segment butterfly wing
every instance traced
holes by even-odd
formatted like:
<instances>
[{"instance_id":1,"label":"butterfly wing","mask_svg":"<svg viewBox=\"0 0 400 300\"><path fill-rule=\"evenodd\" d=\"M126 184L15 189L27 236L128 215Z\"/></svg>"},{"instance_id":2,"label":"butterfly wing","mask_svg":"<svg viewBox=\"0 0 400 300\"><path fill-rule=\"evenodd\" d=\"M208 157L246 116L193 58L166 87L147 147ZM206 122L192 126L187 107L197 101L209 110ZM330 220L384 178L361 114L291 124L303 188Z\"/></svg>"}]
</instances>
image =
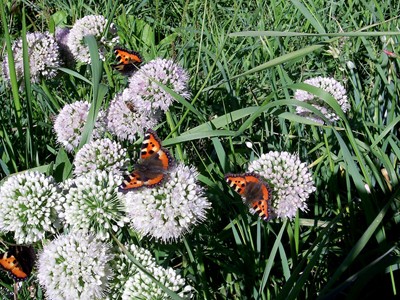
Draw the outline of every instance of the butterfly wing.
<instances>
[{"instance_id":1,"label":"butterfly wing","mask_svg":"<svg viewBox=\"0 0 400 300\"><path fill-rule=\"evenodd\" d=\"M161 141L158 136L154 130L148 129L145 135L141 150L141 159L144 160L150 159L150 160L154 159L156 161L160 161L164 170L168 169L172 161L171 155L170 155L169 151L161 146Z\"/></svg>"},{"instance_id":2,"label":"butterfly wing","mask_svg":"<svg viewBox=\"0 0 400 300\"><path fill-rule=\"evenodd\" d=\"M140 187L144 186L144 181L142 178L141 174L137 171L135 170L130 174L124 177L123 183L119 186L120 190L125 191L132 189L140 188Z\"/></svg>"},{"instance_id":3,"label":"butterfly wing","mask_svg":"<svg viewBox=\"0 0 400 300\"><path fill-rule=\"evenodd\" d=\"M257 174L253 173L247 173L243 174L226 174L225 179L232 188L245 199L246 204L253 209L255 214L258 214L259 217L268 222L272 218L271 209L271 199L272 197L271 190L267 183L261 180Z\"/></svg>"},{"instance_id":4,"label":"butterfly wing","mask_svg":"<svg viewBox=\"0 0 400 300\"><path fill-rule=\"evenodd\" d=\"M121 190L126 190L138 188L145 186L150 188L159 185L163 180L173 161L169 151L161 146L161 141L154 130L149 129L146 133L142 144L140 157L141 159L140 163L135 166L135 170L130 175L126 176L120 187Z\"/></svg>"},{"instance_id":5,"label":"butterfly wing","mask_svg":"<svg viewBox=\"0 0 400 300\"><path fill-rule=\"evenodd\" d=\"M139 69L139 67L143 61L142 58L138 52L133 51L120 48L116 47L114 50L118 64L116 64L112 65L112 67L120 72L125 75L131 75L131 74Z\"/></svg>"},{"instance_id":6,"label":"butterfly wing","mask_svg":"<svg viewBox=\"0 0 400 300\"><path fill-rule=\"evenodd\" d=\"M247 183L245 178L245 174L226 174L225 176L225 180L228 182L229 186L233 188L236 192L242 196L244 196L246 185Z\"/></svg>"},{"instance_id":7,"label":"butterfly wing","mask_svg":"<svg viewBox=\"0 0 400 300\"><path fill-rule=\"evenodd\" d=\"M271 211L271 191L268 185L264 182L260 180L259 182L248 182L246 191L245 196L247 204L253 209L255 214L257 214L262 219L266 221L270 220L272 216Z\"/></svg>"},{"instance_id":8,"label":"butterfly wing","mask_svg":"<svg viewBox=\"0 0 400 300\"><path fill-rule=\"evenodd\" d=\"M36 256L35 252L32 246L11 246L8 251L3 254L0 259L0 266L5 270L17 281L21 281L26 280L29 276L31 272L35 262Z\"/></svg>"}]
</instances>

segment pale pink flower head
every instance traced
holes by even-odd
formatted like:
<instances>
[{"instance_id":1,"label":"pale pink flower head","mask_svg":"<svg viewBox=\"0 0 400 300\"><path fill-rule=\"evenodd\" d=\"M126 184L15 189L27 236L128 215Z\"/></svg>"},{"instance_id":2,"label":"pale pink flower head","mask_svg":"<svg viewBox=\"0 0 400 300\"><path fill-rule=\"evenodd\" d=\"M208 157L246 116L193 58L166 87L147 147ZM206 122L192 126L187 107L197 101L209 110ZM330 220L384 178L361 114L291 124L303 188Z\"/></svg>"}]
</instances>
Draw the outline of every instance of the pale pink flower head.
<instances>
[{"instance_id":1,"label":"pale pink flower head","mask_svg":"<svg viewBox=\"0 0 400 300\"><path fill-rule=\"evenodd\" d=\"M199 185L197 181L198 173L195 168L180 164L171 170L166 179L160 186L154 188L134 190L127 192L124 196L126 204L126 210L130 220L131 226L139 233L144 236L148 236L165 243L177 240L190 230L195 225L206 219L206 211L212 206L205 196L203 187Z\"/></svg>"},{"instance_id":2,"label":"pale pink flower head","mask_svg":"<svg viewBox=\"0 0 400 300\"><path fill-rule=\"evenodd\" d=\"M249 166L249 171L259 174L270 186L272 190L272 212L278 217L282 219L287 218L291 219L295 216L298 209L302 211L307 210L307 200L311 194L316 190L312 176L312 174L305 163L301 162L298 155L285 152L272 151L261 155L261 157L251 162Z\"/></svg>"},{"instance_id":3,"label":"pale pink flower head","mask_svg":"<svg viewBox=\"0 0 400 300\"><path fill-rule=\"evenodd\" d=\"M79 145L81 140L81 136L89 113L90 105L87 101L77 101L73 103L65 105L56 117L53 128L56 134L57 140L68 152L74 151ZM99 111L97 119L95 123L92 135L92 139L98 139L105 130L104 117L104 112Z\"/></svg>"},{"instance_id":4,"label":"pale pink flower head","mask_svg":"<svg viewBox=\"0 0 400 300\"><path fill-rule=\"evenodd\" d=\"M115 25L112 22L108 30L110 37L105 37L104 33L106 29L108 20L104 16L98 15L88 15L76 21L69 33L68 38L67 44L71 52L77 61L88 64L90 63L90 55L88 46L85 43L84 38L87 36L94 36L98 43L99 51L99 55L101 60L105 60L106 46L111 46L112 43L107 40L112 41L116 31Z\"/></svg>"},{"instance_id":5,"label":"pale pink flower head","mask_svg":"<svg viewBox=\"0 0 400 300\"><path fill-rule=\"evenodd\" d=\"M333 78L319 76L319 77L312 78L304 81L306 83L322 89L327 92L333 96L340 106L343 112L346 113L350 109L350 105L347 98L347 94L345 89L343 85ZM296 90L294 96L296 100L302 101L310 104L320 111L329 121L334 122L338 121L339 117L327 103L318 97L312 94L302 90ZM307 118L317 122L324 125L324 120L319 117L309 110L300 106L296 107L296 113Z\"/></svg>"},{"instance_id":6,"label":"pale pink flower head","mask_svg":"<svg viewBox=\"0 0 400 300\"><path fill-rule=\"evenodd\" d=\"M179 95L187 99L190 95L188 88L188 84L189 76L187 71L171 60L167 59L158 58L149 62L142 67L130 77L129 87L123 91L122 97L125 102L133 102L138 111L145 112L153 112L159 110L166 112L169 108L169 107L176 99L159 84L159 82Z\"/></svg>"},{"instance_id":7,"label":"pale pink flower head","mask_svg":"<svg viewBox=\"0 0 400 300\"><path fill-rule=\"evenodd\" d=\"M28 49L29 65L31 82L38 83L41 78L49 79L55 77L57 74L57 69L60 65L60 61L59 48L57 43L53 36L47 32L43 33L39 32L35 32L31 33L27 33L26 37ZM18 80L24 77L24 65L22 43L22 39L20 38L13 43L12 48L14 59L16 74ZM9 82L10 80L7 51L3 59L3 77Z\"/></svg>"},{"instance_id":8,"label":"pale pink flower head","mask_svg":"<svg viewBox=\"0 0 400 300\"><path fill-rule=\"evenodd\" d=\"M132 101L123 101L121 94L117 94L107 110L106 122L107 130L121 141L126 140L133 143L139 135L143 134L144 128L153 128L158 122L158 117L153 112L143 111L140 112Z\"/></svg>"}]
</instances>

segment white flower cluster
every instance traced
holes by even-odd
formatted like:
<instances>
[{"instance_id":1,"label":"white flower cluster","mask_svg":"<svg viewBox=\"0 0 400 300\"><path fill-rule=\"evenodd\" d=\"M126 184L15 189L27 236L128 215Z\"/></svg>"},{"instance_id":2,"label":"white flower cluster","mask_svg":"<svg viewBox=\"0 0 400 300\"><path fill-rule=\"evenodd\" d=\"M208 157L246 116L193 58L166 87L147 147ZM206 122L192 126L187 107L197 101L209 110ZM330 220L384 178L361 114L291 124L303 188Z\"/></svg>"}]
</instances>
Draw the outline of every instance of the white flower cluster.
<instances>
[{"instance_id":1,"label":"white flower cluster","mask_svg":"<svg viewBox=\"0 0 400 300\"><path fill-rule=\"evenodd\" d=\"M128 221L125 215L123 202L117 194L118 185L122 182L122 176L104 171L97 170L78 177L72 181L66 191L65 200L61 208L59 208L61 218L63 218L65 223L70 226L73 231L94 231L102 238L109 238L109 230L115 232L120 228Z\"/></svg>"},{"instance_id":2,"label":"white flower cluster","mask_svg":"<svg viewBox=\"0 0 400 300\"><path fill-rule=\"evenodd\" d=\"M142 67L130 77L129 87L125 89L122 95L123 100L127 103L131 102L141 112L152 112L155 110L167 111L169 107L175 100L173 96L162 88L159 83L164 85L176 93L185 98L189 98L190 94L188 90L188 82L189 76L187 71L171 60L158 58L149 62Z\"/></svg>"},{"instance_id":3,"label":"white flower cluster","mask_svg":"<svg viewBox=\"0 0 400 300\"><path fill-rule=\"evenodd\" d=\"M105 139L94 140L89 143L84 145L77 153L74 160L74 174L77 176L96 170L105 170L111 173L122 175L123 171L128 161L126 157L127 152L120 144L109 139L105 137Z\"/></svg>"},{"instance_id":4,"label":"white flower cluster","mask_svg":"<svg viewBox=\"0 0 400 300\"><path fill-rule=\"evenodd\" d=\"M9 177L0 188L0 223L0 231L7 232L13 232L15 241L19 244L29 244L43 239L47 233L56 233L55 225L58 221L57 213L55 208L56 202L63 198L59 191L57 186L52 177L47 177L42 173L29 171Z\"/></svg>"},{"instance_id":5,"label":"white flower cluster","mask_svg":"<svg viewBox=\"0 0 400 300\"><path fill-rule=\"evenodd\" d=\"M319 77L312 78L304 81L306 83L322 89L332 95L336 100L340 106L343 112L347 112L350 107L347 97L346 91L343 85L333 78L319 76ZM332 122L338 121L339 118L329 105L319 98L314 95L302 90L296 90L294 97L297 100L301 101L306 102L312 105L322 113L328 119ZM325 122L322 119L315 115L309 110L299 106L296 109L296 113L303 116L322 124Z\"/></svg>"},{"instance_id":6,"label":"white flower cluster","mask_svg":"<svg viewBox=\"0 0 400 300\"><path fill-rule=\"evenodd\" d=\"M148 235L163 242L167 242L179 239L183 235L190 230L192 226L202 221L206 218L206 210L211 206L204 194L204 190L197 182L198 171L194 168L180 164L168 174L168 179L159 187L155 188L129 192L124 195L126 203L126 208L133 228L142 235Z\"/></svg>"},{"instance_id":7,"label":"white flower cluster","mask_svg":"<svg viewBox=\"0 0 400 300\"><path fill-rule=\"evenodd\" d=\"M292 218L296 215L297 209L304 211L308 208L306 201L312 192L316 190L311 173L304 162L303 164L297 155L283 152L272 151L266 154L262 154L260 158L251 162L249 166L249 171L257 173L265 179L272 187L273 199L273 212L280 218Z\"/></svg>"},{"instance_id":8,"label":"white flower cluster","mask_svg":"<svg viewBox=\"0 0 400 300\"><path fill-rule=\"evenodd\" d=\"M85 101L77 101L73 103L65 105L61 110L57 116L54 123L54 130L57 136L57 140L68 152L72 152L76 148L78 147L81 139L81 135L85 126L90 107L89 103ZM105 129L105 125L103 119L104 112L99 111L96 123L93 130L92 138L97 139Z\"/></svg>"},{"instance_id":9,"label":"white flower cluster","mask_svg":"<svg viewBox=\"0 0 400 300\"><path fill-rule=\"evenodd\" d=\"M138 133L142 133L144 128L153 128L158 122L157 117L153 113L143 112L138 112L132 102L126 102L122 99L121 94L117 94L112 102L111 102L107 112L107 127L108 131L117 137L121 141L127 140L131 142L135 141Z\"/></svg>"},{"instance_id":10,"label":"white flower cluster","mask_svg":"<svg viewBox=\"0 0 400 300\"><path fill-rule=\"evenodd\" d=\"M47 79L55 77L57 73L57 69L60 65L59 50L58 45L53 36L47 32L43 33L39 32L34 32L32 33L27 33L26 37L28 50L30 74L31 82L36 83L43 77ZM24 67L22 39L18 39L13 43L12 48L14 59L16 74L18 80L22 78L24 74ZM4 78L8 81L10 81L8 56L6 54L3 60L3 72Z\"/></svg>"},{"instance_id":11,"label":"white flower cluster","mask_svg":"<svg viewBox=\"0 0 400 300\"><path fill-rule=\"evenodd\" d=\"M114 262L115 266L115 277L111 285L112 294L110 299L121 299L125 300L142 299L170 299L158 284L144 272L137 267L124 253L117 255ZM176 293L181 297L188 300L191 296L193 289L190 285L186 285L184 279L171 268L164 268L158 265L155 259L149 251L135 245L130 245L127 249L138 262L153 276L155 280L162 284L170 290Z\"/></svg>"},{"instance_id":12,"label":"white flower cluster","mask_svg":"<svg viewBox=\"0 0 400 300\"><path fill-rule=\"evenodd\" d=\"M101 45L105 43L105 37L103 36L106 29L107 24L107 20L104 16L98 15L88 15L76 21L74 25L70 31L68 38L68 46L74 56L76 60L88 64L90 63L90 55L88 46L84 43L84 37L91 35L95 37L98 42L100 42L99 51L100 59L104 60L104 54L105 50L103 46ZM111 24L109 30L109 31L113 35L116 31L114 24Z\"/></svg>"},{"instance_id":13,"label":"white flower cluster","mask_svg":"<svg viewBox=\"0 0 400 300\"><path fill-rule=\"evenodd\" d=\"M109 283L113 276L109 263L112 258L110 251L109 246L99 241L96 236L79 232L75 232L67 235L62 235L43 247L38 259L38 270L37 275L39 282L43 287L48 299L83 300L89 300L104 299Z\"/></svg>"}]
</instances>

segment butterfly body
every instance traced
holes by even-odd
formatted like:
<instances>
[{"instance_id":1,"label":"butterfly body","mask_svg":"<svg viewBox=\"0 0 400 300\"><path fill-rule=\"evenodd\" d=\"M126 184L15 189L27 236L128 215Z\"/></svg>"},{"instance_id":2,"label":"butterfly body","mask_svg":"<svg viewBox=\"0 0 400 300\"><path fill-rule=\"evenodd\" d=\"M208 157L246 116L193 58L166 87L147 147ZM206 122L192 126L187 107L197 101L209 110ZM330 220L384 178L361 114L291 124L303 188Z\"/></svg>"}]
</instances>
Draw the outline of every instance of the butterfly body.
<instances>
[{"instance_id":1,"label":"butterfly body","mask_svg":"<svg viewBox=\"0 0 400 300\"><path fill-rule=\"evenodd\" d=\"M32 270L33 266L35 262L36 256L35 252L32 246L11 246L7 252L3 253L0 257L0 266L10 274L13 279L17 281L21 281L26 280L29 276Z\"/></svg>"},{"instance_id":2,"label":"butterfly body","mask_svg":"<svg viewBox=\"0 0 400 300\"><path fill-rule=\"evenodd\" d=\"M242 174L226 174L225 179L232 188L240 195L244 198L245 202L249 207L253 209L256 214L265 221L269 221L272 217L271 206L272 193L270 188L266 182L262 181L258 175L254 173L246 173Z\"/></svg>"},{"instance_id":3,"label":"butterfly body","mask_svg":"<svg viewBox=\"0 0 400 300\"><path fill-rule=\"evenodd\" d=\"M116 47L114 50L118 64L113 64L112 67L120 72L125 75L130 75L134 73L134 72L138 70L143 60L139 53L134 51L128 50L122 48Z\"/></svg>"},{"instance_id":4,"label":"butterfly body","mask_svg":"<svg viewBox=\"0 0 400 300\"><path fill-rule=\"evenodd\" d=\"M134 171L130 175L126 176L123 182L120 186L120 190L125 191L133 189L140 188L145 186L150 188L161 184L165 178L173 162L172 156L170 155L169 151L161 146L161 141L158 137L155 131L149 129L146 133L141 149L140 159L139 163L135 165Z\"/></svg>"}]
</instances>

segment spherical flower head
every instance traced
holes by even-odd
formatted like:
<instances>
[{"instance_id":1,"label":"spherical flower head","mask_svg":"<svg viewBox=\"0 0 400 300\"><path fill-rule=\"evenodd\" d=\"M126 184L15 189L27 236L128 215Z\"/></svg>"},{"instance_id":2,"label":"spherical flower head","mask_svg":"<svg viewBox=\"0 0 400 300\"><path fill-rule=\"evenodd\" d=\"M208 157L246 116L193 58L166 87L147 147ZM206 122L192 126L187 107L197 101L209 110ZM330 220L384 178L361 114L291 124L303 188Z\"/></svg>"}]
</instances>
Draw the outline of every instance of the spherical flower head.
<instances>
[{"instance_id":1,"label":"spherical flower head","mask_svg":"<svg viewBox=\"0 0 400 300\"><path fill-rule=\"evenodd\" d=\"M126 102L122 99L121 94L117 94L113 101L111 102L109 107L107 111L106 124L108 131L122 141L126 140L132 142L136 140L138 133L142 133L144 128L153 128L158 123L158 119L156 115L152 113L146 112L139 112L131 101Z\"/></svg>"},{"instance_id":2,"label":"spherical flower head","mask_svg":"<svg viewBox=\"0 0 400 300\"><path fill-rule=\"evenodd\" d=\"M28 49L30 76L31 82L36 83L43 77L47 79L55 77L57 73L57 68L60 66L59 49L54 37L47 32L43 33L39 32L35 32L31 33L27 33L26 37ZM22 39L18 39L13 43L12 48L14 59L16 74L18 80L24 76ZM10 79L7 53L3 59L3 76L9 83Z\"/></svg>"},{"instance_id":3,"label":"spherical flower head","mask_svg":"<svg viewBox=\"0 0 400 300\"><path fill-rule=\"evenodd\" d=\"M126 157L127 151L120 144L109 139L105 137L105 139L94 140L83 146L77 153L74 160L74 175L78 176L95 170L107 170L108 172L121 175L128 161Z\"/></svg>"},{"instance_id":4,"label":"spherical flower head","mask_svg":"<svg viewBox=\"0 0 400 300\"><path fill-rule=\"evenodd\" d=\"M31 244L44 238L47 233L56 233L56 225L59 221L55 207L57 201L63 198L59 191L57 185L52 177L48 177L38 172L28 171L9 177L0 188L0 209L2 213L0 215L0 231L7 232L13 232L16 243L21 244Z\"/></svg>"},{"instance_id":5,"label":"spherical flower head","mask_svg":"<svg viewBox=\"0 0 400 300\"><path fill-rule=\"evenodd\" d=\"M167 111L169 107L175 100L173 96L162 88L158 83L160 83L166 86L184 98L189 98L190 94L187 87L189 76L187 71L171 60L158 58L149 62L143 66L135 73L131 76L129 85L127 89L125 89L122 95L124 101L134 103L136 108L140 111L150 112L156 110Z\"/></svg>"},{"instance_id":6,"label":"spherical flower head","mask_svg":"<svg viewBox=\"0 0 400 300\"><path fill-rule=\"evenodd\" d=\"M55 33L55 38L58 45L59 46L60 56L61 59L66 66L71 67L74 65L74 57L69 47L68 46L68 38L70 31L70 29L57 27Z\"/></svg>"},{"instance_id":7,"label":"spherical flower head","mask_svg":"<svg viewBox=\"0 0 400 300\"><path fill-rule=\"evenodd\" d=\"M169 173L163 184L156 188L135 190L125 194L126 207L132 227L138 232L143 235L148 235L153 238L166 243L177 239L183 236L194 225L202 221L206 218L206 210L210 208L210 204L204 194L204 190L197 182L198 171L194 168L180 164Z\"/></svg>"},{"instance_id":8,"label":"spherical flower head","mask_svg":"<svg viewBox=\"0 0 400 300\"><path fill-rule=\"evenodd\" d=\"M291 219L296 215L297 209L304 211L308 208L306 201L312 192L316 190L311 173L304 162L303 164L297 155L284 152L271 151L250 163L248 170L254 172L263 177L272 188L272 210L280 219L287 218Z\"/></svg>"},{"instance_id":9,"label":"spherical flower head","mask_svg":"<svg viewBox=\"0 0 400 300\"><path fill-rule=\"evenodd\" d=\"M112 272L108 262L113 258L108 245L101 242L96 236L79 232L74 232L67 235L61 235L43 247L43 251L39 255L37 276L40 284L44 289L48 299L82 300L97 299L104 299L108 287L108 283L112 278Z\"/></svg>"},{"instance_id":10,"label":"spherical flower head","mask_svg":"<svg viewBox=\"0 0 400 300\"><path fill-rule=\"evenodd\" d=\"M145 273L138 268L124 253L120 252L115 257L113 262L115 277L111 284L111 291L109 299L121 299L125 300L136 299L170 299L168 296L156 282ZM148 250L132 244L125 247L132 255L156 280L181 297L185 299L191 298L193 289L190 285L186 285L185 280L171 268L164 268L158 265L154 257Z\"/></svg>"},{"instance_id":11,"label":"spherical flower head","mask_svg":"<svg viewBox=\"0 0 400 300\"><path fill-rule=\"evenodd\" d=\"M303 82L322 89L332 95L336 100L340 106L343 112L347 112L350 107L347 97L346 91L343 85L333 78L323 77L319 77L308 79ZM326 118L332 122L335 122L339 120L339 118L329 105L327 104L321 99L312 94L302 90L296 90L294 97L297 100L306 102L312 105L322 113ZM324 124L324 121L319 117L315 115L307 109L300 106L296 108L296 113L300 115L304 116L321 124Z\"/></svg>"},{"instance_id":12,"label":"spherical flower head","mask_svg":"<svg viewBox=\"0 0 400 300\"><path fill-rule=\"evenodd\" d=\"M105 57L104 56L105 51L106 37L103 36L107 26L107 20L104 16L98 15L88 15L76 21L69 34L67 44L73 55L77 61L88 64L91 62L89 48L85 43L84 38L90 35L94 36L99 43L99 51L100 59L104 61ZM114 24L112 23L109 29L109 33L112 35L116 33L116 29Z\"/></svg>"},{"instance_id":13,"label":"spherical flower head","mask_svg":"<svg viewBox=\"0 0 400 300\"><path fill-rule=\"evenodd\" d=\"M109 172L97 170L78 177L73 180L73 184L69 184L68 189L65 195L65 200L59 213L60 217L64 219L64 223L70 227L72 231L85 231L96 232L99 237L106 239L110 236L109 232L116 232L119 228L123 227L128 220L125 216L124 205L122 199L118 196L117 192L119 184L123 181L123 177Z\"/></svg>"},{"instance_id":14,"label":"spherical flower head","mask_svg":"<svg viewBox=\"0 0 400 300\"><path fill-rule=\"evenodd\" d=\"M90 107L89 103L85 101L78 101L71 104L68 104L64 106L57 116L54 123L54 130L56 134L57 140L68 152L72 152L76 148L78 147L81 139L81 135L85 126ZM92 139L96 139L103 133L105 129L104 118L104 113L100 110L92 133Z\"/></svg>"}]
</instances>

